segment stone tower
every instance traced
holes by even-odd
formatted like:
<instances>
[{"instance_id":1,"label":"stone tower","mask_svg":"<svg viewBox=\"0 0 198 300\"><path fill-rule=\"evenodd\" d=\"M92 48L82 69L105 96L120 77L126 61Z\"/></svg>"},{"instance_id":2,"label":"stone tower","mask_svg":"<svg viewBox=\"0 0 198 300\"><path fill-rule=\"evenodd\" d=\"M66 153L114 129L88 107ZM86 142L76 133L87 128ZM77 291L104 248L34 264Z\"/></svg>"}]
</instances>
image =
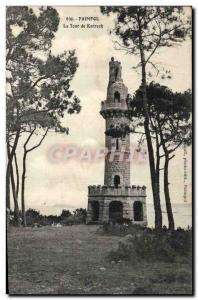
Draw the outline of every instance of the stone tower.
<instances>
[{"instance_id":1,"label":"stone tower","mask_svg":"<svg viewBox=\"0 0 198 300\"><path fill-rule=\"evenodd\" d=\"M128 88L123 84L121 63L111 58L109 65L109 81L107 91L107 99L101 103L101 109L100 113L106 121L105 140L105 144L107 151L105 161L104 186L89 186L88 197L87 223L99 223L111 221L121 221L123 218L132 220L133 222L144 226L147 224L146 207L146 187L134 186L135 185L130 186L130 139L129 128L130 122L127 116L128 112L127 103Z\"/></svg>"}]
</instances>

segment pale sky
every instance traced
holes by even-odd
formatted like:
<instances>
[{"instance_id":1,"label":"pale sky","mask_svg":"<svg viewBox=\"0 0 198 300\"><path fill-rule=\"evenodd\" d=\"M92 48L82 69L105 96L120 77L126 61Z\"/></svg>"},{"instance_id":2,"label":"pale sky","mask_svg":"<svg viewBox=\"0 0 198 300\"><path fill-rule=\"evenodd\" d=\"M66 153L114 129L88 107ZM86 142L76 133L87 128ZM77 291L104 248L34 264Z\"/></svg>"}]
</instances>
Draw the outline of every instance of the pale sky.
<instances>
[{"instance_id":1,"label":"pale sky","mask_svg":"<svg viewBox=\"0 0 198 300\"><path fill-rule=\"evenodd\" d=\"M26 186L26 206L37 209L46 214L59 214L63 208L72 209L79 207L87 207L87 201L88 185L97 184L103 184L104 176L104 162L83 162L78 159L56 163L50 161L48 151L58 144L66 146L70 144L75 145L80 149L88 145L93 151L99 146L104 146L104 135L105 121L99 113L101 101L105 100L107 90L109 69L108 68L109 60L113 56L122 63L122 75L125 85L129 88L129 93L133 94L140 84L141 76L132 69L137 63L137 57L129 56L122 52L114 49L113 38L107 33L113 23L113 19L101 15L98 7L56 7L60 17L60 25L53 42L52 53L57 54L70 49L76 49L76 53L79 63L79 67L72 82L72 87L77 95L81 100L82 109L79 115L65 116L63 124L70 128L70 133L67 137L56 133L49 133L42 145L28 156ZM163 65L170 69L172 74L172 80L162 80L158 78L152 78L158 82L168 86L175 91L183 91L191 87L191 41L189 40L176 48L165 48L155 58L155 62L163 62ZM170 162L170 188L172 203L183 203L184 187L184 168L183 149L176 151L176 157ZM147 186L147 203L152 205L152 196L148 160L140 161L133 160L131 164L131 184ZM71 16L76 17L99 17L99 22L83 22L93 24L104 24L104 29L77 29L63 28L63 24L71 24L64 19ZM187 200L191 203L191 149L187 148ZM133 134L130 142L136 147L138 136ZM22 148L20 146L18 153L20 161ZM82 22L74 22L81 25ZM162 204L165 201L162 196Z\"/></svg>"}]
</instances>

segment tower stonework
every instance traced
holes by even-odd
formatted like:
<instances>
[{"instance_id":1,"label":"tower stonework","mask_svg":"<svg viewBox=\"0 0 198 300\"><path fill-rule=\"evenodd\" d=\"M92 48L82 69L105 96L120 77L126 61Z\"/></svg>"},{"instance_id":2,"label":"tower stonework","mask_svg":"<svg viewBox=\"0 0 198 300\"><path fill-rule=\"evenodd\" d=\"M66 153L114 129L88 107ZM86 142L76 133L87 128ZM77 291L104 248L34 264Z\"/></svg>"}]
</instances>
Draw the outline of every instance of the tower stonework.
<instances>
[{"instance_id":1,"label":"tower stonework","mask_svg":"<svg viewBox=\"0 0 198 300\"><path fill-rule=\"evenodd\" d=\"M130 185L130 137L129 128L130 122L128 116L127 99L128 91L127 87L123 84L121 63L111 58L109 65L109 80L106 100L101 102L101 109L100 113L106 121L105 136L105 145L107 152L105 159L104 186L88 186L88 198L87 223L100 223L112 221L120 221L124 219L130 219L133 223L145 226L147 225L146 205L146 187Z\"/></svg>"}]
</instances>

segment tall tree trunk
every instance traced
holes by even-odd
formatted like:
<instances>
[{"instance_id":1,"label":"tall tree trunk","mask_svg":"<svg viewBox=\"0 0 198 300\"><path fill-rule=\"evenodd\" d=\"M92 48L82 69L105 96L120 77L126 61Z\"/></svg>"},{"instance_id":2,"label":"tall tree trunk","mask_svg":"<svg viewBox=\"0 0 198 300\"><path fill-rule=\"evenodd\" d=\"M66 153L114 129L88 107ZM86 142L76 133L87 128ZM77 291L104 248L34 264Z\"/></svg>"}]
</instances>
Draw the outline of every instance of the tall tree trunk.
<instances>
[{"instance_id":1,"label":"tall tree trunk","mask_svg":"<svg viewBox=\"0 0 198 300\"><path fill-rule=\"evenodd\" d=\"M8 140L7 145L7 151L8 161L6 173L6 206L9 210L10 208L10 187L11 171L11 167L13 159L17 146L20 134L20 128L19 128L16 133L15 139L13 145L11 152L10 149L10 145Z\"/></svg>"},{"instance_id":2,"label":"tall tree trunk","mask_svg":"<svg viewBox=\"0 0 198 300\"><path fill-rule=\"evenodd\" d=\"M20 128L19 128L16 133L16 134L13 145L11 151L10 150L10 145L8 140L7 145L7 150L9 147L9 151L8 162L7 169L8 171L9 167L12 163L13 158L16 151L17 145L18 145L18 141L20 136Z\"/></svg>"},{"instance_id":3,"label":"tall tree trunk","mask_svg":"<svg viewBox=\"0 0 198 300\"><path fill-rule=\"evenodd\" d=\"M158 188L158 193L160 198L160 148L159 143L158 134L156 131L156 180Z\"/></svg>"},{"instance_id":4,"label":"tall tree trunk","mask_svg":"<svg viewBox=\"0 0 198 300\"><path fill-rule=\"evenodd\" d=\"M6 208L10 210L10 168L8 168L6 174Z\"/></svg>"},{"instance_id":5,"label":"tall tree trunk","mask_svg":"<svg viewBox=\"0 0 198 300\"><path fill-rule=\"evenodd\" d=\"M140 57L141 58L142 78L142 87L141 85L142 91L143 102L144 122L144 127L147 143L148 153L149 157L149 161L151 180L152 189L154 206L155 216L155 228L158 232L162 230L162 216L160 199L158 191L157 179L156 176L155 163L154 154L151 136L149 126L149 120L148 103L147 94L146 87L147 89L146 80L146 65L142 38L141 25L140 20L138 15L139 33Z\"/></svg>"},{"instance_id":6,"label":"tall tree trunk","mask_svg":"<svg viewBox=\"0 0 198 300\"><path fill-rule=\"evenodd\" d=\"M167 213L169 226L169 230L174 230L175 228L174 219L172 209L170 197L169 188L168 172L169 160L169 155L167 154L165 155L164 172L164 190L166 206Z\"/></svg>"},{"instance_id":7,"label":"tall tree trunk","mask_svg":"<svg viewBox=\"0 0 198 300\"><path fill-rule=\"evenodd\" d=\"M164 139L161 127L159 117L158 120L160 137L164 153L165 157L164 166L164 191L166 207L167 215L168 216L169 230L174 230L175 227L173 214L169 190L169 172L168 174L169 163L170 159L174 157L174 155L171 157L169 156L170 154L173 150L171 150L171 151L167 149L165 140Z\"/></svg>"},{"instance_id":8,"label":"tall tree trunk","mask_svg":"<svg viewBox=\"0 0 198 300\"><path fill-rule=\"evenodd\" d=\"M30 140L36 129L37 128L34 128L29 135L24 145L23 165L22 179L21 184L21 198L22 214L23 226L25 227L27 226L26 221L25 201L25 188L26 170L26 162L27 154L37 148L41 145L48 132L49 128L46 129L45 133L41 139L40 140L38 144L28 149L27 150L27 145Z\"/></svg>"},{"instance_id":9,"label":"tall tree trunk","mask_svg":"<svg viewBox=\"0 0 198 300\"><path fill-rule=\"evenodd\" d=\"M155 228L157 231L161 231L162 227L162 216L160 200L159 193L158 183L158 179L156 175L155 164L153 148L149 127L148 119L146 115L148 114L146 112L145 114L145 118L144 125L145 133L147 141L147 145L149 158L150 172L151 176L151 180L153 196L154 205L155 215ZM147 106L146 87L144 86L142 86L143 90L143 101L146 102L146 105L144 103L144 107L145 106Z\"/></svg>"},{"instance_id":10,"label":"tall tree trunk","mask_svg":"<svg viewBox=\"0 0 198 300\"><path fill-rule=\"evenodd\" d=\"M155 228L157 231L161 231L162 227L162 216L160 200L158 189L157 176L156 177L155 163L153 147L151 137L149 126L149 115L148 110L147 103L146 82L146 72L145 68L144 57L142 53L142 62L143 60L142 67L142 86L143 102L144 118L145 118L144 122L144 126L147 143L148 152L149 158L150 171L151 177L151 181L153 197L155 214Z\"/></svg>"},{"instance_id":11,"label":"tall tree trunk","mask_svg":"<svg viewBox=\"0 0 198 300\"><path fill-rule=\"evenodd\" d=\"M17 159L16 152L14 155L15 168L16 172L16 192L17 202L18 200L19 186L19 173Z\"/></svg>"},{"instance_id":12,"label":"tall tree trunk","mask_svg":"<svg viewBox=\"0 0 198 300\"><path fill-rule=\"evenodd\" d=\"M14 216L17 227L18 226L20 225L20 221L19 210L18 203L16 195L15 185L14 174L12 165L10 165L10 174L12 189L14 204Z\"/></svg>"},{"instance_id":13,"label":"tall tree trunk","mask_svg":"<svg viewBox=\"0 0 198 300\"><path fill-rule=\"evenodd\" d=\"M11 180L12 191L14 203L14 213L15 221L17 226L20 225L20 219L19 212L18 201L16 193L16 188L15 184L13 168L12 163L9 163L8 164L6 176L6 180ZM9 162L11 161L10 155L11 155L10 151L10 147L8 142L7 145L7 153ZM10 197L10 190L9 192L9 199ZM9 190L5 191L8 192L8 191ZM9 186L10 188L10 183Z\"/></svg>"},{"instance_id":14,"label":"tall tree trunk","mask_svg":"<svg viewBox=\"0 0 198 300\"><path fill-rule=\"evenodd\" d=\"M22 224L25 228L27 224L26 223L26 219L25 202L25 186L26 170L26 162L27 152L25 149L23 157L23 170L22 174L21 189L21 201L22 217Z\"/></svg>"}]
</instances>

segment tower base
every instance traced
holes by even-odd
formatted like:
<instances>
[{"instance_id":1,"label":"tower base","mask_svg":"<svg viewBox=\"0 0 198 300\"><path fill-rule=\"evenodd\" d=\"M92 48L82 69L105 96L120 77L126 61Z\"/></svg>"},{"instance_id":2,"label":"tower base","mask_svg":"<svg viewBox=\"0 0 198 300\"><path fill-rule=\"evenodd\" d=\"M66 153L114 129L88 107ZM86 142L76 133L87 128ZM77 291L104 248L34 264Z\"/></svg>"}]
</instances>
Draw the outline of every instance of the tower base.
<instances>
[{"instance_id":1,"label":"tower base","mask_svg":"<svg viewBox=\"0 0 198 300\"><path fill-rule=\"evenodd\" d=\"M117 221L118 222L125 219L132 221L132 223L137 224L143 226L147 226L146 200L146 187L134 186L121 186L117 188L113 186L89 186L88 199L88 204L87 217L86 224L101 224L105 222Z\"/></svg>"}]
</instances>

